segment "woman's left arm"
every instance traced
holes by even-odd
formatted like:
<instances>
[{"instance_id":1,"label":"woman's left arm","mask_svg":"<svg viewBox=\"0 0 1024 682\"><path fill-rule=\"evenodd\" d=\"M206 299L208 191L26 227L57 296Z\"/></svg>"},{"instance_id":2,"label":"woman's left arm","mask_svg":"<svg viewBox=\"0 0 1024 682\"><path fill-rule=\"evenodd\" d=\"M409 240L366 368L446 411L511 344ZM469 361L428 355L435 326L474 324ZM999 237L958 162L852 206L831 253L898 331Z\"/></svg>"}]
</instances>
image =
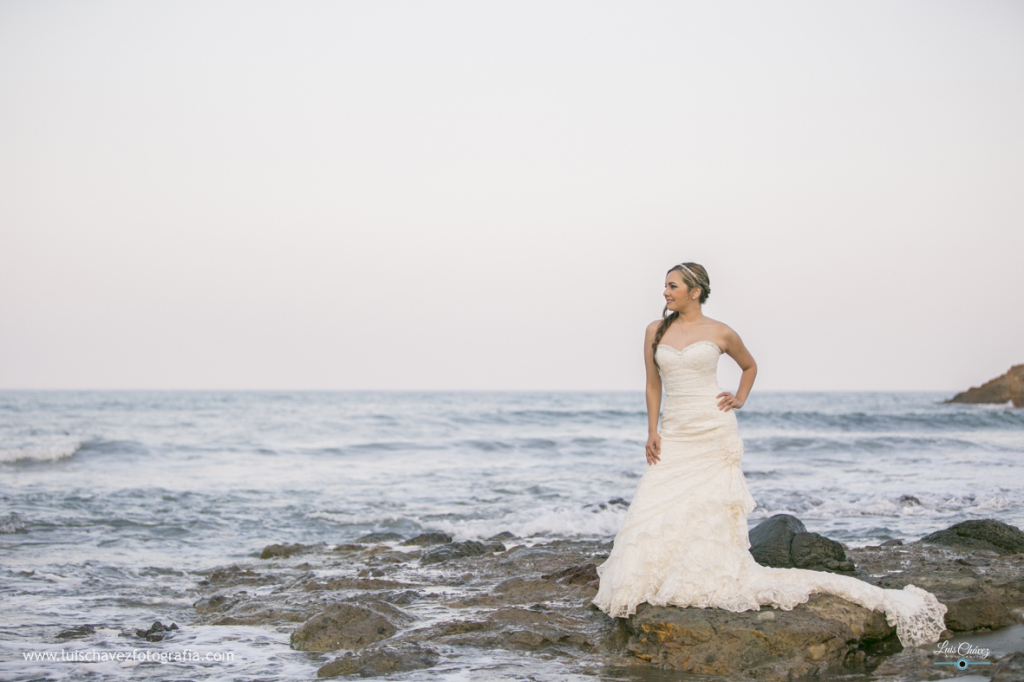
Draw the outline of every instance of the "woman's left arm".
<instances>
[{"instance_id":1,"label":"woman's left arm","mask_svg":"<svg viewBox=\"0 0 1024 682\"><path fill-rule=\"evenodd\" d=\"M728 392L724 392L718 395L718 407L725 411L742 408L752 388L757 372L757 366L755 360L745 346L737 333L728 327L725 336L725 352L736 361L742 371L738 389L735 395Z\"/></svg>"}]
</instances>

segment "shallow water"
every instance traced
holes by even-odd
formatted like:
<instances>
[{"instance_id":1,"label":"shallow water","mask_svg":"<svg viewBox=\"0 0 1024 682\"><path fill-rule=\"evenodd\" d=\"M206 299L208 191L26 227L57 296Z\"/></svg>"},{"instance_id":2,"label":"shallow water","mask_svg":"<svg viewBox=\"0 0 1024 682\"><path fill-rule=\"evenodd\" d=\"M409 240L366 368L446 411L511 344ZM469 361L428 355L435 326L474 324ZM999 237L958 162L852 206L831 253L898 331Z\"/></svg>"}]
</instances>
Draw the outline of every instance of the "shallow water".
<instances>
[{"instance_id":1,"label":"shallow water","mask_svg":"<svg viewBox=\"0 0 1024 682\"><path fill-rule=\"evenodd\" d=\"M264 545L282 542L346 542L367 532L388 530L408 535L432 529L475 540L508 530L523 538L612 538L644 467L645 411L641 393L35 392L0 392L0 536L3 582L0 586L0 674L18 679L85 679L91 674L138 679L310 679L319 663L288 648L286 635L260 628L191 626L197 571L256 558ZM812 530L857 547L892 538L912 540L961 520L987 517L1024 527L1024 410L1001 406L940 405L941 393L755 393L738 416L745 445L743 468L757 505L750 525L776 513L794 513ZM155 619L187 626L174 640L173 649L233 656L233 661L144 662L131 668L108 662L26 663L25 652L95 647L131 651L120 629L146 627ZM565 679L564 663L542 657L489 652L461 652L408 679L468 679L486 669L492 678ZM101 626L93 637L61 644L53 638L63 629L87 623ZM172 645L151 644L146 650L172 652Z\"/></svg>"}]
</instances>

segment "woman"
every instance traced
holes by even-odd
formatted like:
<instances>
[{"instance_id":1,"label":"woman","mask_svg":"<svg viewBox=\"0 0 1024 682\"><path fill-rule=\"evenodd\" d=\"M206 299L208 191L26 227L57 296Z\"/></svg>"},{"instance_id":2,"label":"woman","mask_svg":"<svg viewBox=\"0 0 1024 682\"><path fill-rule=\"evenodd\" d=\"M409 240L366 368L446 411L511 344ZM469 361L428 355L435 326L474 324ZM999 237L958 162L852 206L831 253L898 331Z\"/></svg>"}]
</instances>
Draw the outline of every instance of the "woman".
<instances>
[{"instance_id":1,"label":"woman","mask_svg":"<svg viewBox=\"0 0 1024 682\"><path fill-rule=\"evenodd\" d=\"M649 467L641 479L608 559L598 569L601 585L593 603L614 618L632 615L640 603L746 611L768 604L789 611L817 591L834 594L873 610L883 611L905 647L938 642L947 608L933 595L910 584L902 590L883 589L851 577L804 569L783 569L760 566L749 552L747 516L755 507L740 468L742 449L734 409L742 408L754 382L756 364L739 337L729 326L704 316L701 307L711 293L708 274L701 265L689 262L674 266L666 275L664 318L648 326L645 342L649 436L645 450ZM736 395L717 387L717 363L721 353L729 354L744 371ZM659 433L658 419L663 389L665 400Z\"/></svg>"}]
</instances>

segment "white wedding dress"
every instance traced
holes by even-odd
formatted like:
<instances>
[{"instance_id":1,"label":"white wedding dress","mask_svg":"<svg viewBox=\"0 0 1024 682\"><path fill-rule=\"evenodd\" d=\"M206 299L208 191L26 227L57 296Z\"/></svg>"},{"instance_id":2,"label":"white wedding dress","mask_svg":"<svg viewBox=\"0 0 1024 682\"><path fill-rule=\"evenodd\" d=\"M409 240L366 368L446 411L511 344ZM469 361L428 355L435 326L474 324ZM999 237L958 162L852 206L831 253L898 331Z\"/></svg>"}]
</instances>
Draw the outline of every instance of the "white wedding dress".
<instances>
[{"instance_id":1,"label":"white wedding dress","mask_svg":"<svg viewBox=\"0 0 1024 682\"><path fill-rule=\"evenodd\" d=\"M760 566L749 552L747 516L755 507L740 467L743 448L734 412L717 409L717 364L722 351L711 341L698 341L680 350L662 344L656 350L665 395L660 432L662 445L659 463L649 466L641 479L608 559L598 568L600 587L594 603L611 617L624 617L634 614L639 603L721 609L736 612L755 610L766 604L789 611L818 591L833 594L872 610L883 611L905 647L938 642L947 609L933 594L909 584L902 590L880 588L849 576L811 570Z\"/></svg>"}]
</instances>

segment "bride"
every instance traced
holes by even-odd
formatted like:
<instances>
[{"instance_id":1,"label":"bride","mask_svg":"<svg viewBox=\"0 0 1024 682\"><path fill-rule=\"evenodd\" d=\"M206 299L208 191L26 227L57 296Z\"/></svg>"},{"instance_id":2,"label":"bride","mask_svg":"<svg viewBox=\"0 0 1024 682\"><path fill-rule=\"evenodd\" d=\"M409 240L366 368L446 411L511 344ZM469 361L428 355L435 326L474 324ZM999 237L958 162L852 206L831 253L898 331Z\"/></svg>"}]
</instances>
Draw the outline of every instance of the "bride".
<instances>
[{"instance_id":1,"label":"bride","mask_svg":"<svg viewBox=\"0 0 1024 682\"><path fill-rule=\"evenodd\" d=\"M666 275L663 319L648 325L644 350L647 373L646 401L648 414L647 469L641 479L608 559L597 569L601 581L594 604L613 618L633 615L641 602L662 606L720 608L735 612L758 610L765 604L789 611L818 591L833 594L872 610L883 611L904 646L936 643L944 627L946 608L934 595L910 584L902 590L880 588L852 577L811 570L763 567L751 556L746 517L756 507L740 468L743 448L733 410L742 408L755 380L756 363L736 332L726 325L703 315L701 307L711 293L708 274L701 265L689 262L673 266ZM721 354L729 354L744 371L735 395L717 387L717 363Z\"/></svg>"}]
</instances>

